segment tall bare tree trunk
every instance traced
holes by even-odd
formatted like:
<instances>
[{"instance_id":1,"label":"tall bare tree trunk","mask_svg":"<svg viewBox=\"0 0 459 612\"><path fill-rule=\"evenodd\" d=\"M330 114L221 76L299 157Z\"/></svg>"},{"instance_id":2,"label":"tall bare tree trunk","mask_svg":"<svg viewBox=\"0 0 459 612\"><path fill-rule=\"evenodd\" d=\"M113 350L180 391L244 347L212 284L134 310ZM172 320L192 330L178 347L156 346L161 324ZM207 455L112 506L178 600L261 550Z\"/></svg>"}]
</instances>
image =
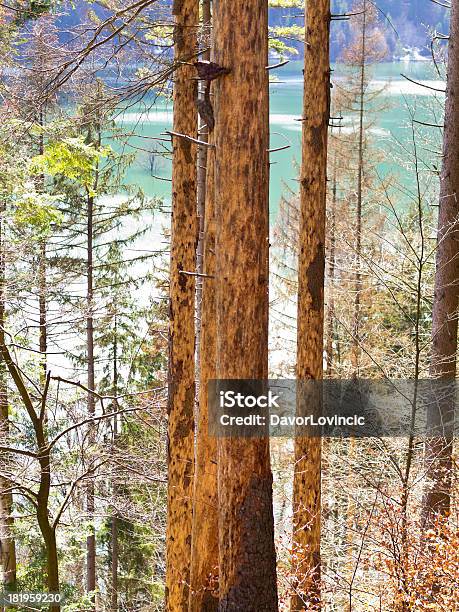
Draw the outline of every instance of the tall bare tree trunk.
<instances>
[{"instance_id":1,"label":"tall bare tree trunk","mask_svg":"<svg viewBox=\"0 0 459 612\"><path fill-rule=\"evenodd\" d=\"M206 275L201 281L201 294L197 291L199 339L196 359L199 370L199 390L193 506L191 575L190 582L191 586L189 612L215 612L218 607L218 598L216 593L218 586L218 505L217 482L217 448L216 439L208 435L208 398L207 393L208 381L216 378L216 337L215 284L213 278L215 274L215 216L214 193L215 151L204 146L198 151L198 215L200 219L200 245L198 245L198 270ZM203 23L210 31L211 23L211 0L203 0ZM206 129L199 138L207 143L213 140ZM203 54L203 60L210 60L210 51Z\"/></svg>"},{"instance_id":2,"label":"tall bare tree trunk","mask_svg":"<svg viewBox=\"0 0 459 612\"><path fill-rule=\"evenodd\" d=\"M361 47L360 66L359 93L359 132L358 155L357 195L356 216L356 244L355 248L356 264L356 269L354 295L353 349L353 359L354 375L359 377L360 363L360 333L361 311L362 276L361 269L362 235L362 214L363 192L364 160L364 130L365 96L366 62L367 30L367 0L363 0L362 13Z\"/></svg>"},{"instance_id":3,"label":"tall bare tree trunk","mask_svg":"<svg viewBox=\"0 0 459 612\"><path fill-rule=\"evenodd\" d=\"M447 84L443 144L443 163L440 188L435 286L433 309L432 338L432 358L430 372L432 377L447 381L456 379L459 289L459 0L453 0L451 4L451 21L448 51ZM428 465L428 475L431 481L427 489L424 504L424 514L427 522L431 523L437 515L446 515L450 507L453 436L438 434L427 441L426 458ZM454 408L454 397L449 397L439 405L439 413L430 415L429 429L451 418Z\"/></svg>"},{"instance_id":4,"label":"tall bare tree trunk","mask_svg":"<svg viewBox=\"0 0 459 612\"><path fill-rule=\"evenodd\" d=\"M116 504L118 489L116 481L116 473L113 485L113 492L114 504L112 508L111 527L111 576L112 580L111 587L111 612L118 612L118 577L119 555L118 528L118 517ZM118 384L119 379L118 366L118 346L117 331L118 329L117 316L115 313L114 324L113 361L113 397L117 398L119 393ZM113 412L115 413L113 419L113 450L116 452L119 431L118 430L118 413L119 409L118 400L114 398L113 405Z\"/></svg>"},{"instance_id":5,"label":"tall bare tree trunk","mask_svg":"<svg viewBox=\"0 0 459 612\"><path fill-rule=\"evenodd\" d=\"M195 278L187 273L196 271L197 226L196 147L184 138L173 136L172 213L170 285L170 353L169 357L168 504L166 592L166 609L172 612L188 609L189 597L192 518L192 505L194 450L195 356ZM196 83L194 69L189 64L197 50L197 30L199 19L199 0L175 0L173 10L175 18L175 60L184 63L175 71L174 94L174 132L196 138L197 134Z\"/></svg>"},{"instance_id":6,"label":"tall bare tree trunk","mask_svg":"<svg viewBox=\"0 0 459 612\"><path fill-rule=\"evenodd\" d=\"M13 532L14 521L12 516L13 506L13 497L11 489L11 482L7 475L0 476L0 562L3 574L2 586L4 591L16 591L16 550ZM5 208L2 204L2 209L0 217L0 343L5 344L5 313L6 291L5 260L5 246L3 222L3 213ZM7 369L4 360L0 357L0 436L4 444L8 444L9 430L9 420L7 378ZM8 474L9 466L9 457L4 451L0 467Z\"/></svg>"},{"instance_id":7,"label":"tall bare tree trunk","mask_svg":"<svg viewBox=\"0 0 459 612\"><path fill-rule=\"evenodd\" d=\"M207 157L207 176L204 235L204 272L206 276L204 280L202 300L199 406L196 445L196 463L195 467L192 541L190 612L212 612L218 609L218 599L215 592L218 586L218 505L217 482L217 446L216 439L208 435L208 381L216 378L216 318L215 295L215 226L214 180L215 150L209 150Z\"/></svg>"},{"instance_id":8,"label":"tall bare tree trunk","mask_svg":"<svg viewBox=\"0 0 459 612\"><path fill-rule=\"evenodd\" d=\"M40 377L42 386L44 386L46 380L47 368L47 302L46 298L47 294L47 264L46 241L42 240L40 246L38 275L39 279L39 349L42 357L41 364L41 373Z\"/></svg>"},{"instance_id":9,"label":"tall bare tree trunk","mask_svg":"<svg viewBox=\"0 0 459 612\"><path fill-rule=\"evenodd\" d=\"M40 379L42 388L45 385L47 372L47 344L48 342L47 333L47 260L46 239L42 239L39 246L38 278L39 302L39 348L41 355L41 368ZM43 156L45 149L43 132L39 137L39 154ZM39 113L39 124L42 128L45 124L45 110L42 108ZM40 186L43 192L45 192L45 176L40 174L39 179Z\"/></svg>"},{"instance_id":10,"label":"tall bare tree trunk","mask_svg":"<svg viewBox=\"0 0 459 612\"><path fill-rule=\"evenodd\" d=\"M215 63L232 71L215 81L215 117L216 171L215 175L216 241L217 379L266 379L268 374L268 282L269 212L269 100L267 64L268 58L268 4L263 0L219 0L214 2ZM218 438L219 521L219 611L273 611L278 610L272 498L272 480L268 438Z\"/></svg>"},{"instance_id":11,"label":"tall bare tree trunk","mask_svg":"<svg viewBox=\"0 0 459 612\"><path fill-rule=\"evenodd\" d=\"M207 179L207 169L208 147L204 146L198 147L197 158L197 211L199 231L197 250L196 268L197 274L202 274L204 268L205 218L206 187ZM203 287L204 281L202 277L198 276L196 280L196 307L197 311L196 320L196 374L198 379L199 377L201 358L201 335L202 313ZM211 0L202 0L202 27L205 38L204 45L208 45L209 41L211 26ZM204 143L208 143L209 137L209 127L205 124L204 120L200 119L199 124L199 139ZM202 58L205 62L210 60L210 47L202 54ZM204 99L206 83L202 83L202 89L199 94L202 101L203 97Z\"/></svg>"},{"instance_id":12,"label":"tall bare tree trunk","mask_svg":"<svg viewBox=\"0 0 459 612\"><path fill-rule=\"evenodd\" d=\"M329 239L328 285L327 334L327 344L326 348L327 368L327 374L330 378L333 374L334 363L335 315L335 282L336 260L336 216L337 194L337 154L335 150L333 162L332 195L330 208L328 233Z\"/></svg>"},{"instance_id":13,"label":"tall bare tree trunk","mask_svg":"<svg viewBox=\"0 0 459 612\"><path fill-rule=\"evenodd\" d=\"M299 263L297 362L297 377L299 381L311 379L318 380L323 379L324 289L326 193L328 128L330 111L330 75L329 52L330 0L317 0L307 4L306 19L305 76L303 119L303 133L300 204ZM297 437L295 443L295 463L293 493L293 559L296 581L291 601L291 611L320 609L321 459L321 439L313 437ZM300 411L305 407L299 406Z\"/></svg>"},{"instance_id":14,"label":"tall bare tree trunk","mask_svg":"<svg viewBox=\"0 0 459 612\"><path fill-rule=\"evenodd\" d=\"M88 194L87 201L87 297L86 303L87 313L86 325L87 337L87 383L88 387L87 406L88 418L95 417L95 398L94 394L95 386L94 341L94 285L93 280L94 270L93 261L94 209L94 198ZM87 486L87 513L90 524L90 532L87 537L86 550L86 587L88 593L96 591L96 542L94 521L95 503L95 493L94 480L91 473ZM91 448L94 443L94 425L90 423L89 440ZM95 594L91 599L95 603Z\"/></svg>"},{"instance_id":15,"label":"tall bare tree trunk","mask_svg":"<svg viewBox=\"0 0 459 612\"><path fill-rule=\"evenodd\" d=\"M217 610L218 600L215 595L218 573L218 506L217 483L217 446L216 439L208 435L208 398L207 393L208 381L216 378L216 322L215 299L215 282L212 278L215 274L215 219L214 196L214 151L210 151L207 160L207 188L205 217L204 272L207 276L204 280L202 310L200 382L198 423L197 428L193 518L191 581L190 612L209 612Z\"/></svg>"}]
</instances>

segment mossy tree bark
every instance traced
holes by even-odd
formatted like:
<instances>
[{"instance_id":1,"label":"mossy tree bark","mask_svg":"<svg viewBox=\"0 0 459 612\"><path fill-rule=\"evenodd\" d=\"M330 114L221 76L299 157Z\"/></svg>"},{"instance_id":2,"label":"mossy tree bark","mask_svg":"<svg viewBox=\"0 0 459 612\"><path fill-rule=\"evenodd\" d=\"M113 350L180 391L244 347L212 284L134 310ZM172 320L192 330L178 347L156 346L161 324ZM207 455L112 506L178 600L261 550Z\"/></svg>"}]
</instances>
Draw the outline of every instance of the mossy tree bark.
<instances>
[{"instance_id":1,"label":"mossy tree bark","mask_svg":"<svg viewBox=\"0 0 459 612\"><path fill-rule=\"evenodd\" d=\"M323 376L324 292L326 194L328 129L330 110L330 75L329 52L330 0L317 0L307 4L306 17L305 73L304 95L302 160L300 183L300 204L298 317L297 356L297 380L320 380ZM321 441L319 437L296 437L293 500L293 565L295 573L295 583L291 603L291 611L320 609ZM298 410L302 411L305 407L298 403Z\"/></svg>"},{"instance_id":2,"label":"mossy tree bark","mask_svg":"<svg viewBox=\"0 0 459 612\"><path fill-rule=\"evenodd\" d=\"M169 363L168 498L167 553L166 584L166 609L172 612L188 609L190 576L193 470L194 458L195 348L195 278L188 273L196 271L197 224L196 201L196 146L183 137L173 136L172 213L170 281L170 348ZM174 90L174 132L195 138L197 134L196 84L195 73L191 63L197 49L197 30L199 18L199 0L175 0L173 7L175 20L174 45L176 62L182 62L175 71Z\"/></svg>"},{"instance_id":3,"label":"mossy tree bark","mask_svg":"<svg viewBox=\"0 0 459 612\"><path fill-rule=\"evenodd\" d=\"M269 104L267 63L268 59L268 4L263 0L214 0L214 15L215 63L232 71L215 81L215 140L216 272L215 277L217 324L217 379L266 379L268 374L268 304L269 192ZM272 480L268 439L218 438L219 530L219 611L273 611L278 610L272 498Z\"/></svg>"}]
</instances>

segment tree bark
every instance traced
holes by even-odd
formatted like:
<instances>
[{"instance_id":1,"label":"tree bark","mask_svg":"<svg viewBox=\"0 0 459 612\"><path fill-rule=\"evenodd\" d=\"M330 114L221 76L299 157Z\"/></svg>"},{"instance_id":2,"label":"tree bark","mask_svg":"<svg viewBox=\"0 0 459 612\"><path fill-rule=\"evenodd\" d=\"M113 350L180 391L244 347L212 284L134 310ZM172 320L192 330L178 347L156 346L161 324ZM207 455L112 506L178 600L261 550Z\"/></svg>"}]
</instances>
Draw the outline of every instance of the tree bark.
<instances>
[{"instance_id":1,"label":"tree bark","mask_svg":"<svg viewBox=\"0 0 459 612\"><path fill-rule=\"evenodd\" d=\"M215 152L210 150L207 157L207 180L205 214L204 243L204 272L207 276L204 280L203 291L201 333L201 351L199 405L196 445L196 455L193 514L190 612L212 612L218 609L218 599L215 595L218 577L218 506L217 483L217 446L216 439L208 435L208 397L207 393L208 381L216 378L216 335L215 282L213 278L215 274L215 223L214 182Z\"/></svg>"},{"instance_id":2,"label":"tree bark","mask_svg":"<svg viewBox=\"0 0 459 612\"><path fill-rule=\"evenodd\" d=\"M47 563L47 587L49 593L59 593L60 585L59 580L57 542L55 529L50 526L43 514L40 511L39 516L39 522L43 538L45 543ZM58 612L60 609L60 605L50 605L50 612Z\"/></svg>"},{"instance_id":3,"label":"tree bark","mask_svg":"<svg viewBox=\"0 0 459 612\"><path fill-rule=\"evenodd\" d=\"M196 146L183 138L173 136L173 144L171 256L170 273L170 301L169 390L168 408L169 416L168 443L168 523L167 528L166 609L172 612L188 609L189 597L192 517L192 499L194 459L195 350L195 277L181 272L196 270L197 227L196 196ZM175 0L173 10L175 18L175 60L183 62L175 72L174 93L174 132L197 138L196 80L194 68L189 65L197 49L197 30L199 19L199 0Z\"/></svg>"},{"instance_id":4,"label":"tree bark","mask_svg":"<svg viewBox=\"0 0 459 612\"><path fill-rule=\"evenodd\" d=\"M195 475L194 479L190 595L189 612L215 612L218 608L218 520L217 469L217 448L216 439L208 435L208 398L207 393L208 381L216 378L216 340L215 283L213 278L215 274L215 211L214 194L215 151L201 146L198 155L198 215L200 219L200 245L198 245L198 270L205 274L206 278L201 279L201 295L197 292L198 318L197 353L196 357L199 374L199 393L197 423ZM203 0L203 24L210 29L211 25L211 0ZM213 142L207 130L200 138L206 142ZM203 59L210 60L210 52L205 52ZM199 263L201 256L201 270Z\"/></svg>"},{"instance_id":5,"label":"tree bark","mask_svg":"<svg viewBox=\"0 0 459 612\"><path fill-rule=\"evenodd\" d=\"M5 343L5 336L0 334L0 348L4 361L22 399L33 427L35 434L38 453L37 457L40 468L40 477L36 503L36 513L38 525L45 544L47 561L47 581L48 591L54 593L59 592L59 572L56 533L56 525L51 523L50 518L49 500L51 485L51 456L45 429L46 417L46 401L49 388L50 374L48 374L44 390L39 414L37 414L34 404L25 386L21 372L13 361ZM50 605L50 611L60 611L60 605Z\"/></svg>"},{"instance_id":6,"label":"tree bark","mask_svg":"<svg viewBox=\"0 0 459 612\"><path fill-rule=\"evenodd\" d=\"M87 315L86 323L87 339L87 382L89 391L87 395L87 406L88 418L95 417L95 396L91 391L95 390L94 338L94 322L93 317L94 305L93 266L94 198L88 194L87 201L87 295L86 301ZM96 589L96 543L94 523L95 501L95 490L93 477L89 473L89 480L87 484L87 511L88 519L91 523L90 530L86 543L86 589L88 593L94 593ZM94 425L90 423L89 440L90 448L94 443ZM95 604L95 595L91 599Z\"/></svg>"},{"instance_id":7,"label":"tree bark","mask_svg":"<svg viewBox=\"0 0 459 612\"><path fill-rule=\"evenodd\" d=\"M354 376L358 377L360 369L360 334L361 312L361 296L363 287L362 280L361 264L362 244L362 214L363 192L364 160L364 126L365 104L366 57L367 39L367 0L363 0L362 14L361 49L360 62L359 97L359 132L358 155L357 195L356 212L356 238L355 249L356 267L354 297L353 347L353 358Z\"/></svg>"},{"instance_id":8,"label":"tree bark","mask_svg":"<svg viewBox=\"0 0 459 612\"><path fill-rule=\"evenodd\" d=\"M118 577L119 555L118 528L118 516L116 504L118 490L115 473L115 480L113 484L113 493L114 503L112 507L111 528L111 576L112 580L111 589L111 612L118 612ZM119 376L118 371L118 340L117 335L118 327L117 316L115 313L114 324L113 361L113 388L112 393L114 398L118 397L119 390L118 387ZM113 418L113 449L115 453L118 441L118 413L119 409L118 400L114 399L113 404L113 411L115 414Z\"/></svg>"},{"instance_id":9,"label":"tree bark","mask_svg":"<svg viewBox=\"0 0 459 612\"><path fill-rule=\"evenodd\" d=\"M6 476L1 476L0 481L0 560L3 573L3 590L13 592L16 588L16 550L13 532L14 521L12 516L13 502L10 479ZM2 206L2 215L0 215L0 343L5 344L5 314L6 292L5 261L5 246L3 220L4 206ZM8 444L9 430L9 419L7 377L7 369L4 360L0 357L0 437ZM5 452L1 464L9 471L9 458Z\"/></svg>"},{"instance_id":10,"label":"tree bark","mask_svg":"<svg viewBox=\"0 0 459 612\"><path fill-rule=\"evenodd\" d=\"M198 274L202 274L204 267L205 231L205 214L207 170L208 147L204 146L198 147L197 155L197 212L199 229L196 264L196 270ZM202 305L204 279L198 276L196 280L196 375L198 380L200 375L201 353ZM202 23L204 34L209 34L211 26L211 0L203 0L202 5ZM204 143L208 143L209 137L209 128L201 118L199 121L199 139ZM202 55L202 59L206 61L210 61L210 49L207 49ZM206 83L202 83L202 88L199 95L202 99L205 94Z\"/></svg>"},{"instance_id":11,"label":"tree bark","mask_svg":"<svg viewBox=\"0 0 459 612\"><path fill-rule=\"evenodd\" d=\"M47 345L48 341L47 334L47 252L46 238L40 242L39 249L38 276L39 288L38 286L39 296L39 348L41 355L41 366L40 381L42 388L45 385L47 372ZM45 150L44 137L42 132L39 137L39 154L43 155ZM41 127L45 127L45 111L42 107L39 112L39 120L38 122ZM38 180L43 194L46 188L44 175L40 175Z\"/></svg>"},{"instance_id":12,"label":"tree bark","mask_svg":"<svg viewBox=\"0 0 459 612\"><path fill-rule=\"evenodd\" d=\"M215 63L232 71L215 81L215 116L216 172L215 176L216 240L217 379L268 379L268 295L269 201L269 101L267 64L268 58L268 4L263 0L214 0ZM218 438L219 525L219 611L223 612L243 610L247 612L274 611L278 610L272 498L272 480L268 438Z\"/></svg>"},{"instance_id":13,"label":"tree bark","mask_svg":"<svg viewBox=\"0 0 459 612\"><path fill-rule=\"evenodd\" d=\"M326 352L327 364L327 376L332 378L335 365L334 358L335 322L335 280L336 258L336 217L337 195L337 154L335 149L333 164L332 194L329 218L329 226L328 230L329 242L328 282L327 334L327 340Z\"/></svg>"},{"instance_id":14,"label":"tree bark","mask_svg":"<svg viewBox=\"0 0 459 612\"><path fill-rule=\"evenodd\" d=\"M330 75L329 52L330 0L318 0L307 4L306 19L305 76L303 122L302 164L300 182L300 204L298 318L297 347L297 381L323 379L325 231L328 129L330 110ZM291 611L320 609L321 459L321 439L315 437L297 436L295 440L295 465L293 491L293 562L296 578L291 603ZM302 405L300 397L298 405L299 414L306 408L310 411L311 407Z\"/></svg>"},{"instance_id":15,"label":"tree bark","mask_svg":"<svg viewBox=\"0 0 459 612\"><path fill-rule=\"evenodd\" d=\"M430 372L432 378L455 381L456 373L459 290L459 95L459 4L457 0L452 0L451 5L451 21L448 51L447 83L443 143L443 163L440 186L435 285L433 309L432 334L432 352ZM431 481L427 487L424 503L424 517L428 524L432 524L437 515L446 516L450 507L453 435L445 433L428 439L426 447L427 475ZM428 430L451 418L454 408L454 398L442 402L434 414L429 415Z\"/></svg>"},{"instance_id":16,"label":"tree bark","mask_svg":"<svg viewBox=\"0 0 459 612\"><path fill-rule=\"evenodd\" d=\"M39 417L33 412L33 405L28 406L28 412L33 424L39 453L40 477L40 484L37 496L37 520L44 542L46 550L47 568L47 585L49 593L58 593L60 589L56 531L56 526L50 523L49 501L51 486L51 458L44 426L45 420L45 416L43 408ZM60 605L50 605L50 612L56 612L60 610Z\"/></svg>"}]
</instances>

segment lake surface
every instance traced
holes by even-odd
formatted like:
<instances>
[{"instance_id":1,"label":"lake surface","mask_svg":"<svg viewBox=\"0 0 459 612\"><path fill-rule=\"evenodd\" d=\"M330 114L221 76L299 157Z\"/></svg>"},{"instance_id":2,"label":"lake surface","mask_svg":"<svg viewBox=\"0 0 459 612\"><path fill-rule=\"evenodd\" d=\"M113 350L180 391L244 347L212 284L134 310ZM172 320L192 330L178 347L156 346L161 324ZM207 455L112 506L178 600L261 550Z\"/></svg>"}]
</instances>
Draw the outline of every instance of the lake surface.
<instances>
[{"instance_id":1,"label":"lake surface","mask_svg":"<svg viewBox=\"0 0 459 612\"><path fill-rule=\"evenodd\" d=\"M370 88L375 91L385 89L378 97L378 106L386 107L372 116L371 137L381 157L378 170L382 176L388 172L398 173L402 181L411 182L409 169L401 167L404 163L403 146L411 139L410 114L414 112L417 118L429 122L438 122L444 97L441 93L414 83L404 78L403 74L432 88L443 89L444 84L429 62L380 63L370 68L371 78ZM281 197L287 186L293 190L297 190L297 165L301 155L301 122L295 120L301 117L303 88L302 62L292 61L287 65L275 71L278 82L273 82L270 87L270 114L271 148L290 145L289 149L273 153L271 159L270 209L272 218L276 215ZM132 107L116 120L126 133L137 134L129 139L129 143L137 152L137 160L128 173L127 182L141 186L148 196L158 196L170 201L170 182L162 180L170 177L171 162L158 154L165 143L154 140L172 126L172 104L162 98L149 109L147 101ZM332 81L338 84L343 78L346 69L340 65L333 65ZM344 117L343 130L355 130L355 117Z\"/></svg>"}]
</instances>

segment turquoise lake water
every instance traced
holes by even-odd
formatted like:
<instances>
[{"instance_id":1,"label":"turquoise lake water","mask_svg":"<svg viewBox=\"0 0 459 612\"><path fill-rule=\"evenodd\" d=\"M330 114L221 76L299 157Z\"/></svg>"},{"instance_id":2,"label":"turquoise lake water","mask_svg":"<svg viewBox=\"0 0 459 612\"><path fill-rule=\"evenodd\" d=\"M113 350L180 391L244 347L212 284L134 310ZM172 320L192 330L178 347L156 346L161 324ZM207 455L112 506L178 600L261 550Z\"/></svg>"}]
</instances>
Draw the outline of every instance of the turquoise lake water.
<instances>
[{"instance_id":1,"label":"turquoise lake water","mask_svg":"<svg viewBox=\"0 0 459 612\"><path fill-rule=\"evenodd\" d=\"M410 181L408 168L402 168L403 158L399 153L411 137L410 112L415 112L417 118L425 121L436 122L441 112L443 94L408 81L402 75L438 89L444 88L444 84L429 62L380 63L370 69L371 79L370 88L376 90L385 89L378 98L378 107L384 105L384 109L372 116L371 136L376 149L381 157L378 170L382 176L389 171L399 173L403 180ZM297 171L294 164L300 160L301 132L301 123L294 120L301 117L303 88L302 62L294 61L276 71L277 82L270 85L270 123L272 148L290 144L289 149L272 154L270 193L270 207L272 218L276 214L285 185L295 189ZM137 153L137 160L128 173L127 182L142 187L147 195L163 197L167 202L170 198L170 183L160 179L170 177L171 162L158 154L152 155L149 151L160 151L161 143L153 139L172 126L172 104L163 99L147 110L147 102L133 106L118 119L118 124L124 131L138 135L130 138L129 143L132 147L140 149ZM332 81L338 83L343 78L344 68L336 64L333 68ZM348 115L343 122L344 130L352 130L355 119ZM436 114L436 120L431 119Z\"/></svg>"}]
</instances>

